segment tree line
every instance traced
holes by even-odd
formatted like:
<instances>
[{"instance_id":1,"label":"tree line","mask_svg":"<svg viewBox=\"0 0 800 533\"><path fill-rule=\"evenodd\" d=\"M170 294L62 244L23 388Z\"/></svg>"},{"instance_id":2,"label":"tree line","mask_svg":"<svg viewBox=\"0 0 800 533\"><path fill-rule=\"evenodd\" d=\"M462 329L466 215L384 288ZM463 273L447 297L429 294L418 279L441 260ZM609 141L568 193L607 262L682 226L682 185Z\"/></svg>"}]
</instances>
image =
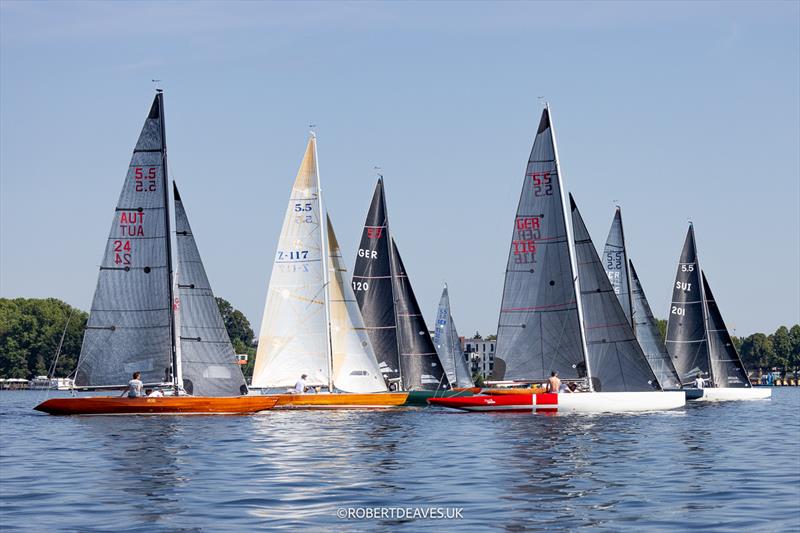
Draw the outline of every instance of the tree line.
<instances>
[{"instance_id":1,"label":"tree line","mask_svg":"<svg viewBox=\"0 0 800 533\"><path fill-rule=\"evenodd\" d=\"M55 298L37 299L16 298L12 299L0 298L0 377L29 379L39 375L48 375L55 360L56 364L54 375L61 377L70 375L75 369L79 357L84 330L88 317L87 313ZM756 333L746 337L731 337L746 367L750 370L762 369L766 370L797 371L800 367L800 325L796 324L788 328L782 325L772 334ZM247 377L252 375L256 349L255 336L250 323L244 314L222 298L217 298L220 313L236 353L248 355L248 363L242 369ZM659 328L663 338L666 328L666 321L659 319ZM62 334L64 338L60 350L58 350Z\"/></svg>"}]
</instances>

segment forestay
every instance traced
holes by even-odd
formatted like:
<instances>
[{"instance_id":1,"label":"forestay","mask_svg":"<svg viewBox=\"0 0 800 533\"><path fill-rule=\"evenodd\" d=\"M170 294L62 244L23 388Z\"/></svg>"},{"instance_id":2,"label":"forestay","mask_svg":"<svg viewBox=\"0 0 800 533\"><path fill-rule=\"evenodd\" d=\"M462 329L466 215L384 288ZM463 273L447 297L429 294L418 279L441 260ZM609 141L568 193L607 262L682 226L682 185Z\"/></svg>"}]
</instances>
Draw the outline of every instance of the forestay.
<instances>
[{"instance_id":1,"label":"forestay","mask_svg":"<svg viewBox=\"0 0 800 533\"><path fill-rule=\"evenodd\" d=\"M321 227L322 223L318 188L315 139L312 135L308 142L304 157L294 183L285 216L272 270L260 333L252 383L252 387L282 387L293 386L302 374L307 374L307 385L327 386L329 381L328 368L328 328L325 305L324 269Z\"/></svg>"},{"instance_id":2,"label":"forestay","mask_svg":"<svg viewBox=\"0 0 800 533\"><path fill-rule=\"evenodd\" d=\"M465 358L461 343L451 312L448 288L445 283L437 310L435 330L433 341L441 363L451 384L456 387L461 387L465 388L474 386L468 364Z\"/></svg>"},{"instance_id":3,"label":"forestay","mask_svg":"<svg viewBox=\"0 0 800 533\"><path fill-rule=\"evenodd\" d=\"M715 387L751 387L746 370L734 345L729 332L724 323L721 313L712 293L704 271L702 273L704 292L708 315L709 354L712 367L712 374Z\"/></svg>"},{"instance_id":4,"label":"forestay","mask_svg":"<svg viewBox=\"0 0 800 533\"><path fill-rule=\"evenodd\" d=\"M395 281L396 309L403 390L434 390L448 388L449 383L429 333L395 242L392 238L392 271Z\"/></svg>"},{"instance_id":5,"label":"forestay","mask_svg":"<svg viewBox=\"0 0 800 533\"><path fill-rule=\"evenodd\" d=\"M175 216L178 268L178 294L181 367L183 386L187 393L199 396L235 396L246 392L246 385L202 262L179 191L174 184Z\"/></svg>"},{"instance_id":6,"label":"forestay","mask_svg":"<svg viewBox=\"0 0 800 533\"><path fill-rule=\"evenodd\" d=\"M333 370L333 380L336 388L343 391L360 393L385 392L387 388L371 345L352 288L346 280L347 271L331 221L327 217L329 256L329 277L330 333L331 337Z\"/></svg>"},{"instance_id":7,"label":"forestay","mask_svg":"<svg viewBox=\"0 0 800 533\"><path fill-rule=\"evenodd\" d=\"M365 223L356 258L352 281L352 285L369 338L383 374L390 380L400 381L400 369L393 286L387 214L384 193L383 179L379 178L376 185Z\"/></svg>"},{"instance_id":8,"label":"forestay","mask_svg":"<svg viewBox=\"0 0 800 533\"><path fill-rule=\"evenodd\" d=\"M621 214L621 209L617 207L603 252L603 266L616 295L629 322L633 325L632 316L632 301L630 287L630 278L627 266L627 256Z\"/></svg>"},{"instance_id":9,"label":"forestay","mask_svg":"<svg viewBox=\"0 0 800 533\"><path fill-rule=\"evenodd\" d=\"M75 383L79 386L116 386L128 384L133 372L139 371L145 384L171 381L173 338L169 233L168 194L165 170L166 150L163 117L163 94L157 93L135 147L112 222L103 257L78 364Z\"/></svg>"},{"instance_id":10,"label":"forestay","mask_svg":"<svg viewBox=\"0 0 800 533\"><path fill-rule=\"evenodd\" d=\"M495 369L495 378L511 380L544 380L555 370L559 372L562 378L578 378L586 375L578 309L574 285L563 199L556 155L555 140L550 121L549 108L544 108L527 166L515 219L508 258L499 320Z\"/></svg>"},{"instance_id":11,"label":"forestay","mask_svg":"<svg viewBox=\"0 0 800 533\"><path fill-rule=\"evenodd\" d=\"M584 325L593 390L597 392L622 392L649 391L660 388L636 338L605 271L575 202L570 194L571 211L581 295Z\"/></svg>"},{"instance_id":12,"label":"forestay","mask_svg":"<svg viewBox=\"0 0 800 533\"><path fill-rule=\"evenodd\" d=\"M666 340L666 346L682 384L690 384L700 373L705 377L710 377L710 371L705 309L693 227L690 223L678 266L669 313Z\"/></svg>"},{"instance_id":13,"label":"forestay","mask_svg":"<svg viewBox=\"0 0 800 533\"><path fill-rule=\"evenodd\" d=\"M681 387L680 380L667 351L658 328L657 322L652 312L641 283L631 260L629 260L630 273L632 286L633 316L635 327L635 334L660 385L664 389L675 389Z\"/></svg>"}]
</instances>

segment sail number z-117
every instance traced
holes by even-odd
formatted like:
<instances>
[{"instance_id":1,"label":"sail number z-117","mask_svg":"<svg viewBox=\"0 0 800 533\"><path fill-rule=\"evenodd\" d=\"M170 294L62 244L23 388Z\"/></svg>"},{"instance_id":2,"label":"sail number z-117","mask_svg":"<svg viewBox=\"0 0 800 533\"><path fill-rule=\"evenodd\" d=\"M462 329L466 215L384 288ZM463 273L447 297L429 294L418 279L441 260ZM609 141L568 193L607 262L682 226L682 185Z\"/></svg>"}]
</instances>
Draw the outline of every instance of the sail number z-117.
<instances>
[{"instance_id":1,"label":"sail number z-117","mask_svg":"<svg viewBox=\"0 0 800 533\"><path fill-rule=\"evenodd\" d=\"M277 260L302 260L308 258L308 250L294 251L289 251L287 252L278 250L277 255Z\"/></svg>"}]
</instances>

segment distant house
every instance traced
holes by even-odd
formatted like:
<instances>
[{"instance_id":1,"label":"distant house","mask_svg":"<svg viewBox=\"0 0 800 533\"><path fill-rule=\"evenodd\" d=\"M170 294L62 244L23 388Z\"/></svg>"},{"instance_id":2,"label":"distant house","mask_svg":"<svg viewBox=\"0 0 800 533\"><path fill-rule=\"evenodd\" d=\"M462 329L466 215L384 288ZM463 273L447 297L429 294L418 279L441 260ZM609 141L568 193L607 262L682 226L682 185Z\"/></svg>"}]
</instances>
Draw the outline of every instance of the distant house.
<instances>
[{"instance_id":1,"label":"distant house","mask_svg":"<svg viewBox=\"0 0 800 533\"><path fill-rule=\"evenodd\" d=\"M476 338L467 338L461 337L461 344L464 355L470 367L472 373L480 372L484 378L489 378L493 372L496 340L492 339Z\"/></svg>"}]
</instances>

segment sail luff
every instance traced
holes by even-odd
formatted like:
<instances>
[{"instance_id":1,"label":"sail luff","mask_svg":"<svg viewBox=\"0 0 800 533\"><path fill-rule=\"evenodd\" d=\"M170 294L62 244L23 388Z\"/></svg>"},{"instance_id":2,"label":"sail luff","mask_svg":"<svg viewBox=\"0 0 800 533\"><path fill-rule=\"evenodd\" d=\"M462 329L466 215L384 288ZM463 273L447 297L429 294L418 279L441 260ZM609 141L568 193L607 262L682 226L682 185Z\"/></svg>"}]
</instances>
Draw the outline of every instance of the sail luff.
<instances>
[{"instance_id":1,"label":"sail luff","mask_svg":"<svg viewBox=\"0 0 800 533\"><path fill-rule=\"evenodd\" d=\"M562 175L555 132L549 105L546 108L548 113L550 125L550 133L552 141L555 161L555 165L561 200L562 212L565 222L565 226L569 257L570 271L573 279L579 325L579 331L584 363L586 367L586 373L588 380L589 390L593 392L594 388L592 377L592 372L584 324L583 304L582 304L580 279L577 273L578 269L575 246L574 229L571 216L567 206L567 199L564 193Z\"/></svg>"},{"instance_id":2,"label":"sail luff","mask_svg":"<svg viewBox=\"0 0 800 533\"><path fill-rule=\"evenodd\" d=\"M390 229L390 225L388 213L388 207L385 200L385 188L383 185L383 175L379 173L379 180L381 183L381 198L385 215L386 234L389 256L390 282L393 302L392 308L394 315L396 352L398 359L398 374L399 382L403 390L407 390L404 384L406 383L403 373L402 353L401 344L401 335L399 326L398 309L398 290L397 285L398 281L394 259L396 252L394 239Z\"/></svg>"}]
</instances>

